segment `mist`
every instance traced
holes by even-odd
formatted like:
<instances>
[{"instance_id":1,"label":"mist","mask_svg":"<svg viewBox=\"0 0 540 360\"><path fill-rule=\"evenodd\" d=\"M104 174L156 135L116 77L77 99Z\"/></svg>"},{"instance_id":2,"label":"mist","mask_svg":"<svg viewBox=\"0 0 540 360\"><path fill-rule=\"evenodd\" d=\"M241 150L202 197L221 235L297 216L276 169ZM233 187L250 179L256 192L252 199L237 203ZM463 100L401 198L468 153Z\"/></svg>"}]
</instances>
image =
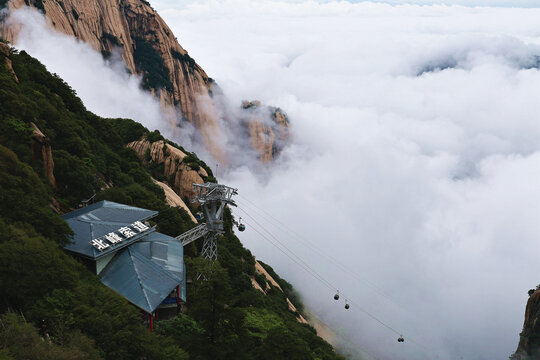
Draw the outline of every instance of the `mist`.
<instances>
[{"instance_id":1,"label":"mist","mask_svg":"<svg viewBox=\"0 0 540 360\"><path fill-rule=\"evenodd\" d=\"M100 116L108 118L129 118L141 123L151 130L158 130L166 137L183 144L188 149L209 158L209 155L202 144L193 141L197 136L197 130L189 123L181 120L182 116L180 110L164 112L158 99L149 92L143 89L141 76L129 72L121 57L121 49L115 50L107 60L102 55L83 42L55 31L49 27L43 14L30 8L22 8L7 14L6 22L11 26L15 26L20 29L14 46L19 50L24 50L37 59L51 72L57 74L73 88L88 110Z\"/></svg>"},{"instance_id":2,"label":"mist","mask_svg":"<svg viewBox=\"0 0 540 360\"><path fill-rule=\"evenodd\" d=\"M233 211L244 220L248 229L239 235L244 244L298 288L310 309L340 335L333 342L352 358L433 359L506 359L517 348L528 291L539 283L539 229L540 131L538 94L540 90L538 9L504 8L505 3L471 2L485 7L463 7L447 2L430 6L337 2L255 2L230 0L175 4L167 0L152 3L172 28L181 43L232 99L254 98L285 109L291 120L293 142L263 178L246 166L237 168L221 178L223 183L239 188L238 208ZM334 302L333 292L269 243L277 238L353 302L349 310L343 309L344 301ZM354 271L354 276L311 249L314 245ZM361 311L359 306L405 336L405 344L398 343L396 334ZM285 228L291 228L303 238L299 239ZM357 356L345 349L358 348Z\"/></svg>"},{"instance_id":3,"label":"mist","mask_svg":"<svg viewBox=\"0 0 540 360\"><path fill-rule=\"evenodd\" d=\"M456 2L425 1L415 5L398 2L290 2L233 0L186 3L159 0L152 3L193 58L218 82L225 95L216 101L220 114L229 113L244 99L257 99L285 110L291 120L292 142L275 162L264 170L249 156L238 157L249 143L229 128L221 141L235 159L227 173L220 173L220 182L239 188L238 207L232 211L248 225L246 231L238 234L245 245L298 289L310 310L337 333L334 343L351 358L418 359L506 359L517 348L528 291L540 282L539 241L540 188L540 101L540 38L539 9L505 8L508 2L469 2L484 7L465 7ZM140 78L126 73L119 55L107 61L85 44L46 29L44 18L34 11L19 10L11 18L25 24L15 47L25 50L70 83L89 110L106 117L129 117L159 131L212 162L199 144L191 143L190 128L176 133L156 100L140 88ZM277 238L331 284L330 288L318 281L273 246ZM405 337L405 343L397 343L397 334L359 310L359 306ZM334 258L354 271L344 271L327 257ZM343 295L338 303L332 299L335 289ZM352 303L349 311L343 308L345 297ZM520 1L521 6L532 6L532 2ZM313 248L324 249L324 257Z\"/></svg>"}]
</instances>

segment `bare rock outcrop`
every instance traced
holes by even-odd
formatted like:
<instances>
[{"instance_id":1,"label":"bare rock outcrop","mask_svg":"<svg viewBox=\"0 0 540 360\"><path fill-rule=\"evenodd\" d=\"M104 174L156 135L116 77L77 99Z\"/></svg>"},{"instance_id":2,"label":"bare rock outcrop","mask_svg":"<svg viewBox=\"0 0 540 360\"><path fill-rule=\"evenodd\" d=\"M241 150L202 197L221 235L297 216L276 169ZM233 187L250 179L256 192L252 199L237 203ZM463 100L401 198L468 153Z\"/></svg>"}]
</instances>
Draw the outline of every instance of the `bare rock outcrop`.
<instances>
[{"instance_id":1,"label":"bare rock outcrop","mask_svg":"<svg viewBox=\"0 0 540 360\"><path fill-rule=\"evenodd\" d=\"M191 58L186 50L181 47L171 30L155 10L144 0L101 0L95 1L73 0L49 0L45 1L27 0L14 0L8 4L11 10L23 7L27 4L33 5L45 13L49 25L57 31L73 36L88 44L106 57L116 51L120 52L128 70L143 76L143 85L158 97L172 125L176 124L181 115L200 130L202 139L207 148L212 149L212 134L218 126L214 112L208 110L212 105L210 94L212 82L202 68ZM0 27L0 36L11 42L16 43L18 26L14 24L7 27ZM216 158L223 154L215 153Z\"/></svg>"},{"instance_id":2,"label":"bare rock outcrop","mask_svg":"<svg viewBox=\"0 0 540 360\"><path fill-rule=\"evenodd\" d=\"M275 280L264 268L258 261L255 261L255 271L256 273L264 276L267 282L264 290L259 283L255 279L252 275L251 281L254 288L260 291L264 294L266 294L266 292L270 287L268 283L282 291L283 291L279 284ZM287 298L286 299L290 311L297 314L297 310L293 303ZM308 323L302 315L298 313L297 316L297 321L301 323Z\"/></svg>"},{"instance_id":3,"label":"bare rock outcrop","mask_svg":"<svg viewBox=\"0 0 540 360\"><path fill-rule=\"evenodd\" d=\"M14 77L15 80L18 84L19 81L13 69L12 64L12 63L9 57L10 55L10 47L9 45L2 42L0 42L0 53L4 58L4 62L8 69Z\"/></svg>"},{"instance_id":4,"label":"bare rock outcrop","mask_svg":"<svg viewBox=\"0 0 540 360\"><path fill-rule=\"evenodd\" d=\"M46 137L34 123L31 123L33 130L32 138L33 140L32 146L35 159L42 159L44 168L45 174L50 183L53 188L56 188L56 182L54 174L54 163L52 154L52 150L49 139Z\"/></svg>"},{"instance_id":5,"label":"bare rock outcrop","mask_svg":"<svg viewBox=\"0 0 540 360\"><path fill-rule=\"evenodd\" d=\"M215 141L223 130L218 120L218 113L212 95L217 88L204 71L178 42L171 30L155 10L144 0L99 0L95 1L75 0L12 0L9 4L10 11L29 5L39 9L44 13L50 26L57 31L75 37L88 44L106 57L119 51L129 71L143 76L143 85L158 98L171 124L175 127L180 119L186 119L198 129L203 145L221 164L227 164L228 160L223 145ZM288 123L284 114L276 108L273 116L274 122L269 124L256 117L247 125L252 147L259 153L261 162L272 161L288 138ZM10 23L0 26L0 37L16 44L17 34L20 28L17 24Z\"/></svg>"},{"instance_id":6,"label":"bare rock outcrop","mask_svg":"<svg viewBox=\"0 0 540 360\"><path fill-rule=\"evenodd\" d=\"M191 211L177 193L170 187L166 183L162 182L152 179L155 184L161 187L164 191L166 200L169 205L173 207L180 207L184 209L188 214L193 222L196 223L198 222L191 212Z\"/></svg>"},{"instance_id":7,"label":"bare rock outcrop","mask_svg":"<svg viewBox=\"0 0 540 360\"><path fill-rule=\"evenodd\" d=\"M540 359L540 290L532 291L532 290L526 306L524 323L522 331L520 334L520 339L518 347L515 353L509 358L513 360L529 360Z\"/></svg>"},{"instance_id":8,"label":"bare rock outcrop","mask_svg":"<svg viewBox=\"0 0 540 360\"><path fill-rule=\"evenodd\" d=\"M78 38L106 56L119 50L129 71L144 75L144 85L151 90L167 105L178 105L186 118L200 128L213 119L207 119L199 105L199 97L209 96L210 80L204 71L179 44L168 26L146 0L103 0L95 1L73 0L50 0L46 1L30 1L30 4L42 9L52 27L59 32ZM15 44L17 34L16 25L6 29L2 37ZM10 9L22 8L29 0L13 0L9 5Z\"/></svg>"},{"instance_id":9,"label":"bare rock outcrop","mask_svg":"<svg viewBox=\"0 0 540 360\"><path fill-rule=\"evenodd\" d=\"M9 57L10 53L10 49L9 45L2 42L0 42L0 54L4 55L5 57Z\"/></svg>"},{"instance_id":10,"label":"bare rock outcrop","mask_svg":"<svg viewBox=\"0 0 540 360\"><path fill-rule=\"evenodd\" d=\"M244 101L241 107L245 110L251 111L252 115L247 124L252 148L256 150L259 154L259 158L261 162L266 163L273 161L288 141L290 136L289 129L289 122L287 117L283 111L279 108L267 107L262 106L259 101Z\"/></svg>"},{"instance_id":11,"label":"bare rock outcrop","mask_svg":"<svg viewBox=\"0 0 540 360\"><path fill-rule=\"evenodd\" d=\"M196 170L192 168L192 165L185 162L184 160L188 155L182 151L161 140L151 143L147 139L131 142L127 146L134 149L144 162L148 163L152 162L156 164L163 164L163 175L170 187L181 197L186 197L191 198L195 196L192 184L196 183L200 184L204 183L203 177L207 177L208 173L201 167Z\"/></svg>"}]
</instances>

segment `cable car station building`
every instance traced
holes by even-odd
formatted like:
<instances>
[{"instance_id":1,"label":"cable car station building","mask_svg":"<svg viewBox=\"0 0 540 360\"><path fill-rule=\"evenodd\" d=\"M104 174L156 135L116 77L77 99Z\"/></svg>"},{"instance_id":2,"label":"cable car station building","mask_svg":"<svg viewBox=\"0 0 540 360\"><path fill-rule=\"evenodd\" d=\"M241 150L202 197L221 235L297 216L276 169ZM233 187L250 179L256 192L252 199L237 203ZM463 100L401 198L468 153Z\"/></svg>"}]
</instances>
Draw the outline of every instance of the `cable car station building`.
<instances>
[{"instance_id":1,"label":"cable car station building","mask_svg":"<svg viewBox=\"0 0 540 360\"><path fill-rule=\"evenodd\" d=\"M65 250L83 262L99 276L103 284L123 296L134 305L149 315L150 328L152 331L154 314L158 308L178 307L180 303L186 301L186 276L182 243L175 238L156 232L146 221L158 215L158 212L107 201L102 201L74 211L62 216L74 232L71 244L66 245Z\"/></svg>"}]
</instances>

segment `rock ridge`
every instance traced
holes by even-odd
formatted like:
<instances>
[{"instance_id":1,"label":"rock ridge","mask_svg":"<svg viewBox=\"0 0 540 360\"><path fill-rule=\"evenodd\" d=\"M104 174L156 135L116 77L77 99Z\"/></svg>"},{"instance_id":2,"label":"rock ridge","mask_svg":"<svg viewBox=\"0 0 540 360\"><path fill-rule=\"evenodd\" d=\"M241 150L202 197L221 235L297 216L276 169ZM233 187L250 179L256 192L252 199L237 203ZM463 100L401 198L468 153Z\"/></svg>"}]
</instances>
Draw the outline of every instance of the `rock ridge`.
<instances>
[{"instance_id":1,"label":"rock ridge","mask_svg":"<svg viewBox=\"0 0 540 360\"><path fill-rule=\"evenodd\" d=\"M171 188L182 198L192 199L196 194L192 187L194 183L201 184L205 182L203 178L208 177L208 174L204 168L195 166L193 163L188 163L184 161L189 155L162 140L156 141L152 143L146 139L135 141L126 145L135 150L141 159L148 165L153 164L164 167L158 170L162 175L167 185Z\"/></svg>"},{"instance_id":2,"label":"rock ridge","mask_svg":"<svg viewBox=\"0 0 540 360\"><path fill-rule=\"evenodd\" d=\"M228 163L226 148L216 140L224 130L223 125L218 121L219 113L213 98L214 93L219 93L219 89L214 82L179 43L170 28L146 0L98 0L94 1L76 0L11 0L8 4L10 11L30 5L44 13L50 26L57 31L74 37L86 43L107 57L116 52L120 53L127 69L132 73L142 75L143 79L143 86L158 98L168 120L176 131L180 131L178 125L186 119L200 132L200 139L205 147L216 160L225 165ZM279 109L271 117L274 123L268 124L257 117L247 124L250 143L259 155L259 159L264 163L272 161L288 138L288 123L283 112ZM16 44L19 25L3 23L0 27L0 36L12 43Z\"/></svg>"}]
</instances>

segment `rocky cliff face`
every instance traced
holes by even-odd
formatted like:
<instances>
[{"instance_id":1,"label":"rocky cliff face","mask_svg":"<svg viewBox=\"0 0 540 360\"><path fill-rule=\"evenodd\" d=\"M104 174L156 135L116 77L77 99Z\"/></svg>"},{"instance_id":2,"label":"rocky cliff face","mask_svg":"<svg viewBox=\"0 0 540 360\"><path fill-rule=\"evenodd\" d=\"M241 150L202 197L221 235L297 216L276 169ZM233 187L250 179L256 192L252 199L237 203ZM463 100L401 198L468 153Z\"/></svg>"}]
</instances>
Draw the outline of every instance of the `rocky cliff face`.
<instances>
[{"instance_id":1,"label":"rocky cliff face","mask_svg":"<svg viewBox=\"0 0 540 360\"><path fill-rule=\"evenodd\" d=\"M152 163L156 165L162 165L163 169L162 175L166 179L167 185L171 188L181 197L186 197L191 198L196 195L193 189L193 183L201 184L204 183L203 177L206 178L209 174L201 167L198 168L191 163L184 161L188 155L182 151L161 140L151 143L146 139L132 142L126 146L133 148L145 163L148 165Z\"/></svg>"},{"instance_id":2,"label":"rocky cliff face","mask_svg":"<svg viewBox=\"0 0 540 360\"><path fill-rule=\"evenodd\" d=\"M510 357L513 360L529 360L540 359L540 290L535 290L531 295L528 300L525 313L525 318L522 332L520 334L520 341L515 354Z\"/></svg>"},{"instance_id":3,"label":"rocky cliff face","mask_svg":"<svg viewBox=\"0 0 540 360\"><path fill-rule=\"evenodd\" d=\"M53 188L56 188L56 180L54 174L54 163L52 155L52 149L49 140L34 123L31 123L33 132L32 137L33 142L32 145L34 159L40 159L43 161L44 171L47 178L50 184ZM13 69L11 60L9 58L11 49L10 46L4 43L0 42L0 53L4 58L4 65L12 75L17 84L19 81L16 74ZM0 66L2 66L1 62Z\"/></svg>"},{"instance_id":4,"label":"rocky cliff face","mask_svg":"<svg viewBox=\"0 0 540 360\"><path fill-rule=\"evenodd\" d=\"M9 59L10 51L10 46L4 43L0 42L0 54L2 54L5 58L4 62L10 72L14 77L14 78L17 84L18 83L18 79L13 69L11 60Z\"/></svg>"},{"instance_id":5,"label":"rocky cliff face","mask_svg":"<svg viewBox=\"0 0 540 360\"><path fill-rule=\"evenodd\" d=\"M174 207L181 207L187 212L191 219L194 223L198 223L197 219L193 215L188 207L185 203L180 197L169 185L164 182L162 182L152 179L154 183L162 188L165 194L165 199L169 206Z\"/></svg>"},{"instance_id":6,"label":"rocky cliff face","mask_svg":"<svg viewBox=\"0 0 540 360\"><path fill-rule=\"evenodd\" d=\"M106 57L116 51L120 52L128 70L143 76L143 85L159 99L172 125L176 126L180 120L185 119L192 123L200 132L202 143L219 162L227 163L226 151L213 140L221 131L217 118L218 112L212 99L213 82L201 68L180 45L168 26L146 0L98 0L94 1L76 0L13 0L8 4L11 10L30 5L41 10L46 16L50 25L57 31L73 36L87 43ZM278 139L270 126L264 125L259 121L254 121L249 127L252 146L258 151L263 162L271 161L276 148L275 139ZM17 25L0 26L0 36L16 45ZM277 125L282 120L278 115L275 119Z\"/></svg>"},{"instance_id":7,"label":"rocky cliff face","mask_svg":"<svg viewBox=\"0 0 540 360\"><path fill-rule=\"evenodd\" d=\"M251 145L259 154L259 158L262 163L272 162L281 151L283 147L289 140L289 122L284 112L280 108L267 107L263 107L259 101L246 101L241 105L245 111L253 113L247 124ZM268 112L270 121L264 121L264 119L268 119Z\"/></svg>"},{"instance_id":8,"label":"rocky cliff face","mask_svg":"<svg viewBox=\"0 0 540 360\"><path fill-rule=\"evenodd\" d=\"M9 3L10 9L16 9L29 4L42 10L45 14L49 23L55 30L78 38L102 53L106 57L115 51L119 51L129 71L143 75L143 85L157 95L165 106L178 105L183 115L200 129L204 129L207 124L216 120L207 117L200 100L209 97L210 80L206 74L179 44L168 26L146 0L99 0L95 1L73 0L31 0L14 0ZM11 42L16 42L17 27L13 26L4 30L3 38Z\"/></svg>"},{"instance_id":9,"label":"rocky cliff face","mask_svg":"<svg viewBox=\"0 0 540 360\"><path fill-rule=\"evenodd\" d=\"M255 270L256 274L262 275L265 277L266 285L264 289L262 288L260 284L256 281L254 276L251 276L251 281L254 288L260 291L264 294L270 289L269 282L273 286L278 288L278 289L283 292L281 287L275 280L262 266L258 261L255 261ZM286 300L290 311L296 314L297 310L293 303L287 297ZM297 320L298 322L307 324L308 323L304 317L300 314L297 314Z\"/></svg>"},{"instance_id":10,"label":"rocky cliff face","mask_svg":"<svg viewBox=\"0 0 540 360\"><path fill-rule=\"evenodd\" d=\"M56 180L54 174L54 163L52 153L52 149L49 140L40 130L34 123L31 123L33 130L33 136L32 134L33 143L32 145L35 159L40 159L43 161L44 171L47 178L52 187L56 189Z\"/></svg>"}]
</instances>

